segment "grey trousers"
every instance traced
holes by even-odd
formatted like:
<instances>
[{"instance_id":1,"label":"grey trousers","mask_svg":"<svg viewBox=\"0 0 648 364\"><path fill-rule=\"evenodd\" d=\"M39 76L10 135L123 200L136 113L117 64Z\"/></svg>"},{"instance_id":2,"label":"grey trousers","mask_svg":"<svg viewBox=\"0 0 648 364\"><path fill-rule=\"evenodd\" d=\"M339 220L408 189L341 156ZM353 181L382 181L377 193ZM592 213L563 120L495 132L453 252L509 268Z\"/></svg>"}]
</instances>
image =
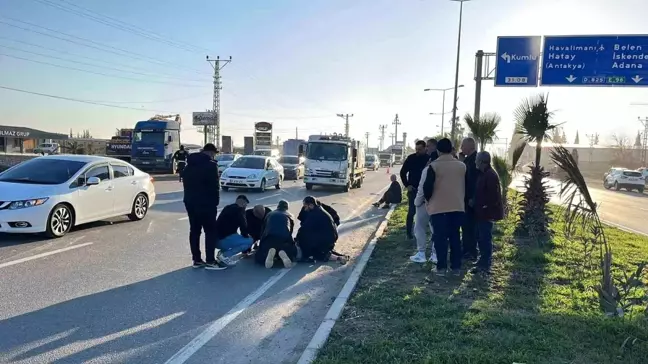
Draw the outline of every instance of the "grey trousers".
<instances>
[{"instance_id":1,"label":"grey trousers","mask_svg":"<svg viewBox=\"0 0 648 364\"><path fill-rule=\"evenodd\" d=\"M417 206L416 210L414 226L414 235L416 239L417 247L417 251L420 252L426 253L427 244L429 243L431 250L431 254L435 253L434 252L434 246L431 237L428 241L427 233L428 229L432 235L433 229L430 223L430 219L428 214L426 210L425 203L421 206Z\"/></svg>"}]
</instances>

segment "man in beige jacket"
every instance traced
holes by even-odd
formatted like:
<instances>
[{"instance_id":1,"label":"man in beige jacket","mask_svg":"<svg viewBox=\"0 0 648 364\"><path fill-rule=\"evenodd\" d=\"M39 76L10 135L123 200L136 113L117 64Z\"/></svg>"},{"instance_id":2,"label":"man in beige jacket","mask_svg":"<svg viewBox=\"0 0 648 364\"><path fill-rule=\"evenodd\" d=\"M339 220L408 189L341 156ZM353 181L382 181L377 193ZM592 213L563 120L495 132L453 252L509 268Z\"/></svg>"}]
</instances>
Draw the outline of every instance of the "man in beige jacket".
<instances>
[{"instance_id":1,"label":"man in beige jacket","mask_svg":"<svg viewBox=\"0 0 648 364\"><path fill-rule=\"evenodd\" d=\"M454 274L460 273L462 256L460 234L460 228L463 224L466 165L452 156L452 144L449 139L444 138L438 141L437 150L439 156L427 169L423 189L426 210L428 214L434 231L433 238L438 261L436 267L438 275L443 275L447 269L448 261L448 247L450 247L450 267Z\"/></svg>"}]
</instances>

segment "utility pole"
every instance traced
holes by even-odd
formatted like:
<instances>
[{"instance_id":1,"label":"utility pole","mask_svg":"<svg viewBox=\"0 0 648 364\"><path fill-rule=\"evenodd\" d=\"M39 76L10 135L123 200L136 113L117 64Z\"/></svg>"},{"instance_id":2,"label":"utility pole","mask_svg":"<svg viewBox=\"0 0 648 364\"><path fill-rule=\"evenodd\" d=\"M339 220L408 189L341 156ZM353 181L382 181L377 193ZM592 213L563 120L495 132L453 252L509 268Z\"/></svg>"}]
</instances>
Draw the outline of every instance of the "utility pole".
<instances>
[{"instance_id":1,"label":"utility pole","mask_svg":"<svg viewBox=\"0 0 648 364\"><path fill-rule=\"evenodd\" d=\"M589 161L591 164L592 160L593 150L593 146L596 145L596 141L598 138L598 133L594 133L596 134L586 134L587 139L588 137L589 145Z\"/></svg>"},{"instance_id":2,"label":"utility pole","mask_svg":"<svg viewBox=\"0 0 648 364\"><path fill-rule=\"evenodd\" d=\"M455 75L453 105L452 115L451 140L455 140L457 115L457 109L459 78L460 55L461 43L462 21L463 7L463 3L471 0L451 0L456 2L460 2L459 21L458 32L457 45L456 64Z\"/></svg>"},{"instance_id":3,"label":"utility pole","mask_svg":"<svg viewBox=\"0 0 648 364\"><path fill-rule=\"evenodd\" d=\"M392 146L395 145L395 138L396 134L392 133L390 133L391 144Z\"/></svg>"},{"instance_id":4,"label":"utility pole","mask_svg":"<svg viewBox=\"0 0 648 364\"><path fill-rule=\"evenodd\" d=\"M642 166L646 166L646 161L648 145L648 117L643 117L645 118L638 117L638 120L641 122L644 127L644 132L642 138L643 147L642 154Z\"/></svg>"},{"instance_id":5,"label":"utility pole","mask_svg":"<svg viewBox=\"0 0 648 364\"><path fill-rule=\"evenodd\" d=\"M398 132L398 125L401 125L398 114L397 115L396 113L395 118L392 124L395 126L395 130L394 134L395 138L393 144L396 144Z\"/></svg>"},{"instance_id":6,"label":"utility pole","mask_svg":"<svg viewBox=\"0 0 648 364\"><path fill-rule=\"evenodd\" d=\"M215 115L215 124L211 129L211 135L217 148L220 149L221 140L220 121L220 90L222 90L222 85L221 81L220 70L233 60L231 56L226 60L220 60L219 56L214 60L206 56L206 60L211 64L214 70L213 83L213 109L212 111ZM204 133L205 131L205 145L208 141L209 127L205 125Z\"/></svg>"},{"instance_id":7,"label":"utility pole","mask_svg":"<svg viewBox=\"0 0 648 364\"><path fill-rule=\"evenodd\" d=\"M280 137L278 136L276 136L276 148L279 148L280 141Z\"/></svg>"},{"instance_id":8,"label":"utility pole","mask_svg":"<svg viewBox=\"0 0 648 364\"><path fill-rule=\"evenodd\" d=\"M380 133L379 142L380 140L379 147L380 151L382 151L384 149L385 131L388 125L384 124L383 125L379 125L379 129Z\"/></svg>"},{"instance_id":9,"label":"utility pole","mask_svg":"<svg viewBox=\"0 0 648 364\"><path fill-rule=\"evenodd\" d=\"M369 139L370 133L368 132L365 133L366 143L366 148L369 148Z\"/></svg>"},{"instance_id":10,"label":"utility pole","mask_svg":"<svg viewBox=\"0 0 648 364\"><path fill-rule=\"evenodd\" d=\"M296 127L295 130L296 134L295 135L295 139L299 139L298 134L298 127Z\"/></svg>"},{"instance_id":11,"label":"utility pole","mask_svg":"<svg viewBox=\"0 0 648 364\"><path fill-rule=\"evenodd\" d=\"M341 114L337 114L337 116L342 118L345 119L345 135L348 139L349 135L350 128L349 121L349 117L353 117L355 115L353 114L343 114L339 113Z\"/></svg>"}]
</instances>

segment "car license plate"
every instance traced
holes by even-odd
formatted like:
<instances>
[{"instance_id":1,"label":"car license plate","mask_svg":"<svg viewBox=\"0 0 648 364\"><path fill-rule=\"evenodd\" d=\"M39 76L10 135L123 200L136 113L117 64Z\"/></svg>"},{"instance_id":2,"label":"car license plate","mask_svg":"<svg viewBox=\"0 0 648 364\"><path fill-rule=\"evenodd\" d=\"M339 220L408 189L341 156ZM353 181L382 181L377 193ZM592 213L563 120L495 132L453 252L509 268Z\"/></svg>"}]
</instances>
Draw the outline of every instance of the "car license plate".
<instances>
[{"instance_id":1,"label":"car license plate","mask_svg":"<svg viewBox=\"0 0 648 364\"><path fill-rule=\"evenodd\" d=\"M142 164L149 164L151 163L147 161L143 161Z\"/></svg>"}]
</instances>

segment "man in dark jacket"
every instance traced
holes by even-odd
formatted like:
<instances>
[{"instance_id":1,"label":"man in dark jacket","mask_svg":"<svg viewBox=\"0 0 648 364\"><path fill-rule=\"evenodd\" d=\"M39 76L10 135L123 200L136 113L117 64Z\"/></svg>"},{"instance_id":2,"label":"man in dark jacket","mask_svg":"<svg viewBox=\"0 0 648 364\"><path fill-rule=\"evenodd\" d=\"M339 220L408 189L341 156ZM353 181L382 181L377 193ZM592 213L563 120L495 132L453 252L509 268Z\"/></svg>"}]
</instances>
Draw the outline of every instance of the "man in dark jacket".
<instances>
[{"instance_id":1,"label":"man in dark jacket","mask_svg":"<svg viewBox=\"0 0 648 364\"><path fill-rule=\"evenodd\" d=\"M478 242L480 255L474 271L485 273L489 273L491 267L492 253L492 233L494 222L503 219L504 214L499 176L491 166L491 157L488 152L482 151L476 157L477 168L480 172L477 180L475 193L474 204L475 215L477 220Z\"/></svg>"},{"instance_id":2,"label":"man in dark jacket","mask_svg":"<svg viewBox=\"0 0 648 364\"><path fill-rule=\"evenodd\" d=\"M474 261L477 257L477 223L475 219L475 214L474 203L476 183L477 183L478 171L476 164L476 141L472 138L466 138L462 141L461 150L465 155L464 163L466 167L465 184L465 212L464 221L462 227L462 249L464 254L464 258Z\"/></svg>"},{"instance_id":3,"label":"man in dark jacket","mask_svg":"<svg viewBox=\"0 0 648 364\"><path fill-rule=\"evenodd\" d=\"M180 149L174 153L173 158L172 156L173 161L172 162L176 161L177 165L177 172L179 175L179 179L181 183L182 181L182 173L186 165L189 154L185 149L184 145L180 145Z\"/></svg>"},{"instance_id":4,"label":"man in dark jacket","mask_svg":"<svg viewBox=\"0 0 648 364\"><path fill-rule=\"evenodd\" d=\"M203 267L217 271L228 267L215 259L215 247L217 242L216 227L217 208L219 203L219 190L218 165L214 160L217 150L213 144L209 143L204 146L202 152L191 154L188 158L189 163L183 172L184 203L189 218L190 228L189 238L194 268ZM205 233L206 262L201 259L200 238L202 229Z\"/></svg>"},{"instance_id":5,"label":"man in dark jacket","mask_svg":"<svg viewBox=\"0 0 648 364\"><path fill-rule=\"evenodd\" d=\"M252 209L248 209L245 214L247 223L248 233L256 243L260 240L263 229L263 225L266 217L272 210L269 208L262 205L255 205Z\"/></svg>"},{"instance_id":6,"label":"man in dark jacket","mask_svg":"<svg viewBox=\"0 0 648 364\"><path fill-rule=\"evenodd\" d=\"M340 226L341 222L340 218L336 210L329 205L322 202L318 199L316 199L316 204L319 206L331 216L336 226ZM308 215L309 211L303 206L298 216L298 220L303 223Z\"/></svg>"},{"instance_id":7,"label":"man in dark jacket","mask_svg":"<svg viewBox=\"0 0 648 364\"><path fill-rule=\"evenodd\" d=\"M306 217L301 223L297 236L298 245L301 250L303 260L325 261L332 260L339 260L344 263L347 258L343 256L332 254L336 242L338 238L337 228L331 216L319 205L313 196L306 196L303 201L304 208L307 212Z\"/></svg>"},{"instance_id":8,"label":"man in dark jacket","mask_svg":"<svg viewBox=\"0 0 648 364\"><path fill-rule=\"evenodd\" d=\"M399 183L395 174L390 175L391 184L387 191L383 195L381 199L373 204L376 208L377 207L384 202L383 208L387 209L390 208L390 204L398 204L402 202L402 191L400 183Z\"/></svg>"},{"instance_id":9,"label":"man in dark jacket","mask_svg":"<svg viewBox=\"0 0 648 364\"><path fill-rule=\"evenodd\" d=\"M409 201L406 223L406 231L408 239L413 239L413 228L414 218L416 211L416 207L414 203L418 186L420 181L422 172L428 163L430 157L426 152L426 141L420 140L416 142L415 148L416 152L408 156L405 160L400 171L400 175L403 185L407 189L408 203Z\"/></svg>"},{"instance_id":10,"label":"man in dark jacket","mask_svg":"<svg viewBox=\"0 0 648 364\"><path fill-rule=\"evenodd\" d=\"M281 200L278 204L277 209L268 214L265 221L264 228L255 258L256 262L260 264L264 264L267 269L272 268L277 257L281 260L285 268L290 268L297 255L297 248L293 237L294 223L293 215L288 211L289 205L287 201Z\"/></svg>"},{"instance_id":11,"label":"man in dark jacket","mask_svg":"<svg viewBox=\"0 0 648 364\"><path fill-rule=\"evenodd\" d=\"M249 235L245 212L249 199L244 195L239 195L236 199L235 203L225 206L216 220L219 253L216 259L230 266L236 264L230 258L235 255L251 249L254 240Z\"/></svg>"}]
</instances>

